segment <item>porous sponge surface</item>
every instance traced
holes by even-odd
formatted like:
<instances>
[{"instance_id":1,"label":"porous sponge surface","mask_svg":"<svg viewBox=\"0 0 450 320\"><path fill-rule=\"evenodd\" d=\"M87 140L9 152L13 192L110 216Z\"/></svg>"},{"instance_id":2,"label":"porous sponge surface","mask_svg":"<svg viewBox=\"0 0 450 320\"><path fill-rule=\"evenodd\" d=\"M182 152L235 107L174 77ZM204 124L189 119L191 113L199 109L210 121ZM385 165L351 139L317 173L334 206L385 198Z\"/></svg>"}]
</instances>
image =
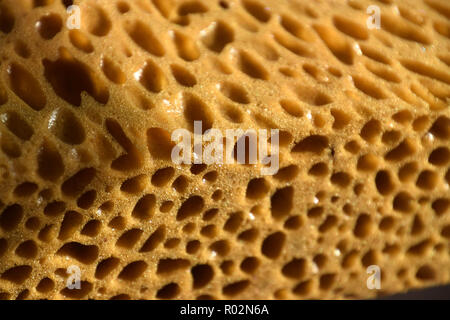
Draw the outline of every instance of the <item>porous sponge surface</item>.
<instances>
[{"instance_id":1,"label":"porous sponge surface","mask_svg":"<svg viewBox=\"0 0 450 320\"><path fill-rule=\"evenodd\" d=\"M314 1L286 0L128 0L0 0L0 299L234 299L364 298L449 282L450 196L450 4L444 0L319 0ZM192 130L194 120L201 120L204 128L280 129L280 171L274 176L261 176L261 165L175 165L171 160L171 131L181 128ZM381 290L367 288L367 266L381 267ZM65 9L75 3L81 11L81 29L70 29L65 25L70 16ZM381 11L381 29L367 28L367 8L375 4ZM66 287L69 266L80 267L82 288L71 290Z\"/></svg>"}]
</instances>

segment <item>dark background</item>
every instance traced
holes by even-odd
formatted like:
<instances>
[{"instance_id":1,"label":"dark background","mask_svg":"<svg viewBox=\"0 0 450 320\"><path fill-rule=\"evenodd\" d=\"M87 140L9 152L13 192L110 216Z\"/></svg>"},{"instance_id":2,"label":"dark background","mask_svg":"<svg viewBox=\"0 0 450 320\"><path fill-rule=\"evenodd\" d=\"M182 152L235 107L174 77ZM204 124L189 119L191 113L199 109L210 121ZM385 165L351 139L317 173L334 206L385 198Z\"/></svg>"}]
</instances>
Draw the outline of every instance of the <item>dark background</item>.
<instances>
[{"instance_id":1,"label":"dark background","mask_svg":"<svg viewBox=\"0 0 450 320\"><path fill-rule=\"evenodd\" d=\"M416 300L420 299L429 300L450 300L450 285L442 286L424 289L418 290L413 290L407 293L384 297L379 300L405 300L403 299L412 300Z\"/></svg>"}]
</instances>

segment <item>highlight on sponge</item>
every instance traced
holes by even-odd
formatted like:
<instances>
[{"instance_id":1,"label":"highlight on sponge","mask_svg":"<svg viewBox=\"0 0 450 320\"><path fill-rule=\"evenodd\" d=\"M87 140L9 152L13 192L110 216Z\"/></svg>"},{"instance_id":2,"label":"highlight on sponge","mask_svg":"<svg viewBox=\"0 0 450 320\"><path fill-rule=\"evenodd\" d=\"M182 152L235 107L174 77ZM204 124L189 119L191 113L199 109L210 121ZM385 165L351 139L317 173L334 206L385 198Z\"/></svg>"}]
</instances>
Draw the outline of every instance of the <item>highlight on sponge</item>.
<instances>
[{"instance_id":1,"label":"highlight on sponge","mask_svg":"<svg viewBox=\"0 0 450 320\"><path fill-rule=\"evenodd\" d=\"M349 0L345 1L259 0L0 0L0 299L339 299L368 298L449 282L450 252L450 4L444 0ZM175 143L170 137L176 129L187 129L194 138L196 121L202 124L200 135L213 128L222 131L229 129L279 130L279 170L273 175L261 175L262 163L205 164L176 164L171 157ZM369 29L371 21L369 6L379 10L379 25ZM370 269L379 274L379 287L369 286ZM78 13L78 29L67 24ZM70 286L75 274L79 279L76 289Z\"/></svg>"}]
</instances>

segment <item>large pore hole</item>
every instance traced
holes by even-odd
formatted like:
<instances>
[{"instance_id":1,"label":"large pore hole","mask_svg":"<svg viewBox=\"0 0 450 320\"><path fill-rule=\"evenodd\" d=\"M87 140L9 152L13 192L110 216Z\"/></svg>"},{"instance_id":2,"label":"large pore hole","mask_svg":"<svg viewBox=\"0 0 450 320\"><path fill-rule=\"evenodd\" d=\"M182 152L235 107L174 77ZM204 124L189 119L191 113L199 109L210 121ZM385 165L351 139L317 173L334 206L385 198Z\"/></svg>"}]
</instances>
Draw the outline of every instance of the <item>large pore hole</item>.
<instances>
[{"instance_id":1,"label":"large pore hole","mask_svg":"<svg viewBox=\"0 0 450 320\"><path fill-rule=\"evenodd\" d=\"M246 193L246 197L250 199L258 199L262 198L266 195L269 190L270 187L266 179L262 178L256 178L254 179L253 179L248 183Z\"/></svg>"},{"instance_id":2,"label":"large pore hole","mask_svg":"<svg viewBox=\"0 0 450 320\"><path fill-rule=\"evenodd\" d=\"M239 85L231 82L223 82L218 86L222 94L231 100L237 103L243 104L247 104L250 103L250 99L245 89Z\"/></svg>"},{"instance_id":3,"label":"large pore hole","mask_svg":"<svg viewBox=\"0 0 450 320\"><path fill-rule=\"evenodd\" d=\"M70 197L75 197L81 194L84 189L90 184L95 177L97 171L93 168L87 168L79 171L74 175L68 179L62 184L61 189L65 195L72 196Z\"/></svg>"},{"instance_id":4,"label":"large pore hole","mask_svg":"<svg viewBox=\"0 0 450 320\"><path fill-rule=\"evenodd\" d=\"M183 259L174 259L168 258L166 259L161 259L158 261L157 270L157 274L170 274L187 268L191 265L190 264L189 260Z\"/></svg>"},{"instance_id":5,"label":"large pore hole","mask_svg":"<svg viewBox=\"0 0 450 320\"><path fill-rule=\"evenodd\" d=\"M0 7L0 31L7 34L11 32L14 26L15 22L15 18L13 13L11 9L3 3Z\"/></svg>"},{"instance_id":6,"label":"large pore hole","mask_svg":"<svg viewBox=\"0 0 450 320\"><path fill-rule=\"evenodd\" d=\"M112 28L112 23L107 14L101 7L89 5L88 9L83 11L82 18L83 26L86 26L88 31L92 34L99 37L106 36Z\"/></svg>"},{"instance_id":7,"label":"large pore hole","mask_svg":"<svg viewBox=\"0 0 450 320\"><path fill-rule=\"evenodd\" d=\"M57 95L69 103L75 106L81 106L82 92L85 91L97 101L102 104L106 104L109 99L109 94L108 87L104 85L94 71L84 63L73 58L67 50L61 48L60 53L60 58L54 61L46 59L43 60L43 64L45 69L44 74L47 80L52 86Z\"/></svg>"},{"instance_id":8,"label":"large pore hole","mask_svg":"<svg viewBox=\"0 0 450 320\"><path fill-rule=\"evenodd\" d=\"M140 252L149 252L155 249L158 245L164 241L166 234L166 230L164 226L160 226L157 230L154 231L146 241L140 250Z\"/></svg>"},{"instance_id":9,"label":"large pore hole","mask_svg":"<svg viewBox=\"0 0 450 320\"><path fill-rule=\"evenodd\" d=\"M64 165L63 160L57 149L53 144L46 140L42 145L38 153L37 159L38 165L38 172L39 176L46 180L55 181L64 173Z\"/></svg>"},{"instance_id":10,"label":"large pore hole","mask_svg":"<svg viewBox=\"0 0 450 320\"><path fill-rule=\"evenodd\" d=\"M312 87L298 86L295 88L295 92L300 99L305 102L311 105L316 106L321 106L326 105L331 103L332 101L331 97L327 94Z\"/></svg>"},{"instance_id":11,"label":"large pore hole","mask_svg":"<svg viewBox=\"0 0 450 320\"><path fill-rule=\"evenodd\" d=\"M65 109L61 109L54 112L51 117L49 121L49 129L62 141L68 144L74 145L81 144L85 139L85 131L82 124L76 116L70 111Z\"/></svg>"},{"instance_id":12,"label":"large pore hole","mask_svg":"<svg viewBox=\"0 0 450 320\"><path fill-rule=\"evenodd\" d=\"M269 8L258 1L254 0L243 0L243 5L246 11L250 14L256 19L261 22L266 23L270 20L271 16L270 10Z\"/></svg>"},{"instance_id":13,"label":"large pore hole","mask_svg":"<svg viewBox=\"0 0 450 320\"><path fill-rule=\"evenodd\" d=\"M91 42L87 36L81 31L77 29L74 29L69 31L69 38L73 46L74 46L78 49L86 53L91 53L95 50Z\"/></svg>"},{"instance_id":14,"label":"large pore hole","mask_svg":"<svg viewBox=\"0 0 450 320\"><path fill-rule=\"evenodd\" d=\"M156 63L151 60L147 60L144 66L136 72L134 74L135 79L141 83L147 90L153 93L158 93L163 90L166 85L166 79L164 74L162 70L158 67Z\"/></svg>"},{"instance_id":15,"label":"large pore hole","mask_svg":"<svg viewBox=\"0 0 450 320\"><path fill-rule=\"evenodd\" d=\"M11 111L12 112L7 112L0 115L0 121L5 124L10 131L19 138L23 140L29 140L34 133L33 129L17 112Z\"/></svg>"},{"instance_id":16,"label":"large pore hole","mask_svg":"<svg viewBox=\"0 0 450 320\"><path fill-rule=\"evenodd\" d=\"M136 204L132 212L132 216L138 219L143 220L147 220L151 218L153 216L155 208L156 202L156 198L153 194L150 194L143 196Z\"/></svg>"},{"instance_id":17,"label":"large pore hole","mask_svg":"<svg viewBox=\"0 0 450 320\"><path fill-rule=\"evenodd\" d=\"M328 147L329 143L328 139L326 136L318 135L312 135L310 136L305 138L295 145L293 149L292 148L292 152L310 152L316 154L320 154Z\"/></svg>"},{"instance_id":18,"label":"large pore hole","mask_svg":"<svg viewBox=\"0 0 450 320\"><path fill-rule=\"evenodd\" d=\"M96 261L98 257L99 253L99 248L95 245L86 245L76 242L65 243L58 251L57 254L60 255L67 256L71 257L84 264L90 264Z\"/></svg>"},{"instance_id":19,"label":"large pore hole","mask_svg":"<svg viewBox=\"0 0 450 320\"><path fill-rule=\"evenodd\" d=\"M10 85L13 92L33 109L38 111L44 108L47 100L44 92L40 84L32 74L19 64L13 63L7 67L7 72L9 76Z\"/></svg>"},{"instance_id":20,"label":"large pore hole","mask_svg":"<svg viewBox=\"0 0 450 320\"><path fill-rule=\"evenodd\" d=\"M120 279L127 281L133 281L140 277L145 271L147 269L148 265L146 262L142 261L136 261L129 264L123 268L118 277Z\"/></svg>"},{"instance_id":21,"label":"large pore hole","mask_svg":"<svg viewBox=\"0 0 450 320\"><path fill-rule=\"evenodd\" d=\"M185 93L183 96L183 102L182 100L184 111L184 115L192 132L194 132L194 121L201 121L202 127L202 133L212 128L213 124L213 118L209 111L208 107L200 98L193 94L189 93Z\"/></svg>"},{"instance_id":22,"label":"large pore hole","mask_svg":"<svg viewBox=\"0 0 450 320\"><path fill-rule=\"evenodd\" d=\"M149 26L144 23L140 21L137 21L130 24L127 24L125 28L132 39L137 45L151 54L160 57L166 53L164 48L152 31Z\"/></svg>"},{"instance_id":23,"label":"large pore hole","mask_svg":"<svg viewBox=\"0 0 450 320\"><path fill-rule=\"evenodd\" d=\"M275 259L279 257L282 253L286 239L286 235L283 232L280 231L273 233L266 237L263 242L262 244L261 251L263 255L270 259Z\"/></svg>"},{"instance_id":24,"label":"large pore hole","mask_svg":"<svg viewBox=\"0 0 450 320\"><path fill-rule=\"evenodd\" d=\"M21 221L23 217L23 210L21 206L17 204L16 204L9 206L4 209L0 216L0 226L3 230L8 231L14 230L19 224Z\"/></svg>"},{"instance_id":25,"label":"large pore hole","mask_svg":"<svg viewBox=\"0 0 450 320\"><path fill-rule=\"evenodd\" d=\"M124 72L120 69L119 65L112 61L111 59L107 58L103 58L101 64L102 69L106 77L111 81L116 84L123 84L126 80L126 76Z\"/></svg>"},{"instance_id":26,"label":"large pore hole","mask_svg":"<svg viewBox=\"0 0 450 320\"><path fill-rule=\"evenodd\" d=\"M276 191L271 198L271 208L272 216L276 219L280 219L284 217L290 213L293 207L294 192L294 188L290 186L276 190Z\"/></svg>"},{"instance_id":27,"label":"large pore hole","mask_svg":"<svg viewBox=\"0 0 450 320\"><path fill-rule=\"evenodd\" d=\"M111 257L101 261L96 267L95 276L98 279L103 279L109 275L109 274L116 269L120 262L119 258Z\"/></svg>"},{"instance_id":28,"label":"large pore hole","mask_svg":"<svg viewBox=\"0 0 450 320\"><path fill-rule=\"evenodd\" d=\"M51 13L40 18L36 25L38 31L42 38L49 40L56 36L56 34L60 32L63 23L61 18L58 14Z\"/></svg>"},{"instance_id":29,"label":"large pore hole","mask_svg":"<svg viewBox=\"0 0 450 320\"><path fill-rule=\"evenodd\" d=\"M215 52L220 53L225 47L229 43L234 42L234 31L229 25L222 21L218 21L212 23L208 28L203 31L201 39L204 45L211 50Z\"/></svg>"},{"instance_id":30,"label":"large pore hole","mask_svg":"<svg viewBox=\"0 0 450 320\"><path fill-rule=\"evenodd\" d=\"M147 145L151 156L156 159L161 160L171 160L172 151L175 146L175 144L171 139L170 133L161 128L150 128L147 132Z\"/></svg>"},{"instance_id":31,"label":"large pore hole","mask_svg":"<svg viewBox=\"0 0 450 320\"><path fill-rule=\"evenodd\" d=\"M204 206L204 201L202 197L198 196L193 196L191 197L185 201L183 203L179 209L177 215L177 220L183 220L192 216L194 216L198 214L203 210Z\"/></svg>"},{"instance_id":32,"label":"large pore hole","mask_svg":"<svg viewBox=\"0 0 450 320\"><path fill-rule=\"evenodd\" d=\"M17 266L9 269L2 273L1 278L2 279L9 281L17 285L19 285L25 282L30 276L32 272L32 267L27 265L20 265L22 266Z\"/></svg>"},{"instance_id":33,"label":"large pore hole","mask_svg":"<svg viewBox=\"0 0 450 320\"><path fill-rule=\"evenodd\" d=\"M180 32L174 31L173 33L173 37L178 53L179 56L184 60L190 62L196 60L200 57L200 51L196 44L196 42L194 41L188 36Z\"/></svg>"}]
</instances>

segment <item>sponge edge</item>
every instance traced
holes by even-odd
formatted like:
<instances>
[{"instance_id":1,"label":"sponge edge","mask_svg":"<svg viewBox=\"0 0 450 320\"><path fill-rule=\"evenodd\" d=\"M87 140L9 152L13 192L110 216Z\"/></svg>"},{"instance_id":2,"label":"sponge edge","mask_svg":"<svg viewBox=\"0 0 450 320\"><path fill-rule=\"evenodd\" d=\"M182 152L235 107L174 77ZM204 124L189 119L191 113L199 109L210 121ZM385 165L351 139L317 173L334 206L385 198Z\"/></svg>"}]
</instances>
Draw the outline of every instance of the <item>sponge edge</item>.
<instances>
[{"instance_id":1,"label":"sponge edge","mask_svg":"<svg viewBox=\"0 0 450 320\"><path fill-rule=\"evenodd\" d=\"M140 0L2 0L0 10L0 298L9 299L323 299L366 298L449 282L450 195L450 6L446 0L359 1L229 0L218 1ZM261 164L175 164L171 159L171 132L181 128L193 131L193 121L202 121L203 128L232 129L280 129L279 171L273 176L261 176ZM67 22L75 22L79 12L79 29L69 29Z\"/></svg>"}]
</instances>

